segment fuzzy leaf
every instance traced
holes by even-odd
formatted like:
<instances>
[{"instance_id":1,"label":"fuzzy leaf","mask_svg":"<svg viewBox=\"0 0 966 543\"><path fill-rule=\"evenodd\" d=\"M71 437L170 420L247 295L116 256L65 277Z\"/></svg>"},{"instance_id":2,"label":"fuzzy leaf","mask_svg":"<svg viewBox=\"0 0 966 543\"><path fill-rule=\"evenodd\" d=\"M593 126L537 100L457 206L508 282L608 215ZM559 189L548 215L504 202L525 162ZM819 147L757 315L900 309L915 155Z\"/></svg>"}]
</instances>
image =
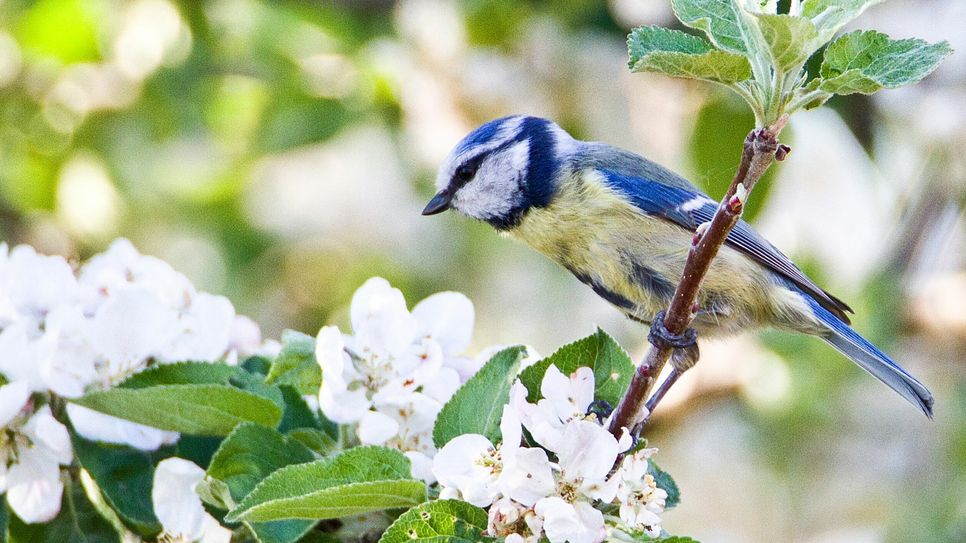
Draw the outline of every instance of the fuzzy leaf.
<instances>
[{"instance_id":1,"label":"fuzzy leaf","mask_svg":"<svg viewBox=\"0 0 966 543\"><path fill-rule=\"evenodd\" d=\"M500 435L499 427L503 406L509 401L509 392L519 370L520 363L525 353L525 347L515 346L498 352L471 378L462 386L444 406L437 417L433 433L433 440L437 447L441 447L453 438L463 434L472 433L484 435L495 443Z\"/></svg>"},{"instance_id":2,"label":"fuzzy leaf","mask_svg":"<svg viewBox=\"0 0 966 543\"><path fill-rule=\"evenodd\" d=\"M225 518L230 522L238 521L261 522L286 519L329 519L387 509L412 507L426 499L426 487L424 483L410 478L410 462L401 452L383 447L356 447L329 459L284 467L275 471L256 486Z\"/></svg>"},{"instance_id":3,"label":"fuzzy leaf","mask_svg":"<svg viewBox=\"0 0 966 543\"><path fill-rule=\"evenodd\" d=\"M154 538L162 528L154 514L151 499L151 491L155 464L163 457L165 451L148 452L121 445L105 444L85 439L71 432L71 437L74 453L81 466L87 471L97 484L105 500L111 507L126 526L146 538Z\"/></svg>"},{"instance_id":4,"label":"fuzzy leaf","mask_svg":"<svg viewBox=\"0 0 966 543\"><path fill-rule=\"evenodd\" d=\"M327 433L321 430L312 428L297 428L287 432L288 436L304 445L316 453L322 456L326 456L334 451L338 448L338 442Z\"/></svg>"},{"instance_id":5,"label":"fuzzy leaf","mask_svg":"<svg viewBox=\"0 0 966 543\"><path fill-rule=\"evenodd\" d=\"M378 543L406 543L410 542L437 543L464 543L491 542L496 543L498 539L486 536L484 532L487 527L487 515L484 510L461 501L451 500L442 500L424 503L411 509L399 517L383 534Z\"/></svg>"},{"instance_id":6,"label":"fuzzy leaf","mask_svg":"<svg viewBox=\"0 0 966 543\"><path fill-rule=\"evenodd\" d=\"M316 361L314 352L315 340L310 336L287 329L282 336L283 347L270 368L266 382L281 385L289 385L295 388L303 395L317 394L321 383L321 370Z\"/></svg>"},{"instance_id":7,"label":"fuzzy leaf","mask_svg":"<svg viewBox=\"0 0 966 543\"><path fill-rule=\"evenodd\" d=\"M338 426L330 420L320 416L317 410L311 409L296 389L288 385L280 385L279 388L283 397L284 411L282 420L278 428L280 432L287 433L296 429L308 428L320 430L326 433L334 440L338 435Z\"/></svg>"},{"instance_id":8,"label":"fuzzy leaf","mask_svg":"<svg viewBox=\"0 0 966 543\"><path fill-rule=\"evenodd\" d=\"M284 436L275 430L254 424L247 423L238 426L225 439L215 454L207 471L207 475L226 484L232 500L237 503L255 488L257 484L274 471L288 465L313 461L317 458L309 449L294 439ZM261 543L289 543L297 540L314 525L314 521L296 520L284 520L264 523L246 523Z\"/></svg>"},{"instance_id":9,"label":"fuzzy leaf","mask_svg":"<svg viewBox=\"0 0 966 543\"><path fill-rule=\"evenodd\" d=\"M244 423L235 428L224 440L215 454L207 471L207 475L226 483L234 500L239 501L255 488L260 481L276 470L291 464L297 464L314 461L316 457L310 450L299 442L285 436L273 429L249 423Z\"/></svg>"},{"instance_id":10,"label":"fuzzy leaf","mask_svg":"<svg viewBox=\"0 0 966 543\"><path fill-rule=\"evenodd\" d=\"M281 418L282 410L275 402L262 396L227 385L215 384L182 384L178 385L164 385L132 389L121 386L106 390L93 392L72 401L80 405L114 416L160 429L192 434L220 436L227 435L240 422L251 422L275 428Z\"/></svg>"},{"instance_id":11,"label":"fuzzy leaf","mask_svg":"<svg viewBox=\"0 0 966 543\"><path fill-rule=\"evenodd\" d=\"M680 503L680 490L676 483L669 473L663 470L653 461L649 461L648 466L648 471L654 479L657 486L667 492L666 507L668 509L675 507Z\"/></svg>"},{"instance_id":12,"label":"fuzzy leaf","mask_svg":"<svg viewBox=\"0 0 966 543\"><path fill-rule=\"evenodd\" d=\"M706 80L727 84L745 80L751 77L751 67L746 57L740 55L714 49L712 45L702 38L674 30L653 26L637 28L628 36L629 65L634 72L655 72L677 77Z\"/></svg>"},{"instance_id":13,"label":"fuzzy leaf","mask_svg":"<svg viewBox=\"0 0 966 543\"><path fill-rule=\"evenodd\" d=\"M842 36L830 45L826 50L820 71L821 79L818 87L824 91L837 94L850 94L854 93L871 94L884 88L894 88L919 82L934 70L945 57L951 53L951 49L946 41L933 44L917 39L892 40L887 35L874 31L855 31Z\"/></svg>"},{"instance_id":14,"label":"fuzzy leaf","mask_svg":"<svg viewBox=\"0 0 966 543\"><path fill-rule=\"evenodd\" d=\"M751 54L749 44L754 42L751 36L753 30L737 0L672 0L672 6L675 14L680 21L690 27L702 30L717 47L726 51L743 55Z\"/></svg>"},{"instance_id":15,"label":"fuzzy leaf","mask_svg":"<svg viewBox=\"0 0 966 543\"><path fill-rule=\"evenodd\" d=\"M88 499L82 486L76 483L67 485L63 494L60 512L52 521L45 523L27 524L11 513L5 540L10 543L56 543L82 541L88 543L119 543L120 539L116 531L97 511Z\"/></svg>"},{"instance_id":16,"label":"fuzzy leaf","mask_svg":"<svg viewBox=\"0 0 966 543\"><path fill-rule=\"evenodd\" d=\"M239 368L220 363L198 362L180 362L178 363L157 365L134 374L133 374L117 386L130 389L140 389L163 385L190 384L228 384L230 380L244 371Z\"/></svg>"},{"instance_id":17,"label":"fuzzy leaf","mask_svg":"<svg viewBox=\"0 0 966 543\"><path fill-rule=\"evenodd\" d=\"M818 31L814 24L807 18L797 16L768 14L758 16L758 22L763 37L768 46L774 64L784 71L799 69L808 58L821 44L817 43Z\"/></svg>"},{"instance_id":18,"label":"fuzzy leaf","mask_svg":"<svg viewBox=\"0 0 966 543\"><path fill-rule=\"evenodd\" d=\"M585 366L593 369L595 377L595 400L603 400L615 407L629 384L635 369L631 359L615 340L599 328L594 334L562 347L548 357L521 372L520 381L529 389L528 401L536 403L541 397L540 386L544 375L551 364L555 365L565 376L573 373L578 367Z\"/></svg>"},{"instance_id":19,"label":"fuzzy leaf","mask_svg":"<svg viewBox=\"0 0 966 543\"><path fill-rule=\"evenodd\" d=\"M841 28L856 18L868 8L884 0L803 0L801 8L801 15L812 20L818 31L821 44L827 43Z\"/></svg>"}]
</instances>

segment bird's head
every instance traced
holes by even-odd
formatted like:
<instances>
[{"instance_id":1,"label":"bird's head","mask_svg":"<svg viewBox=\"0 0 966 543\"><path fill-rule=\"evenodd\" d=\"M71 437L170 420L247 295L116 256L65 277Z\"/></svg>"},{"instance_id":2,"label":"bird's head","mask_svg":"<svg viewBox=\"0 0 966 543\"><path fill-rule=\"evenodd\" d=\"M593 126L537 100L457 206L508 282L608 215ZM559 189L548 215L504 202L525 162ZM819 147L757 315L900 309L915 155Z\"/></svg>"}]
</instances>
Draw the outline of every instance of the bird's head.
<instances>
[{"instance_id":1,"label":"bird's head","mask_svg":"<svg viewBox=\"0 0 966 543\"><path fill-rule=\"evenodd\" d=\"M546 206L551 202L558 185L558 181L567 159L577 147L578 143L555 123L541 118L525 116L512 116L491 121L476 129L459 142L441 166L436 181L438 192L423 211L423 215L433 215L451 208L464 215L484 221L501 230L510 229L517 225L530 208Z\"/></svg>"}]
</instances>

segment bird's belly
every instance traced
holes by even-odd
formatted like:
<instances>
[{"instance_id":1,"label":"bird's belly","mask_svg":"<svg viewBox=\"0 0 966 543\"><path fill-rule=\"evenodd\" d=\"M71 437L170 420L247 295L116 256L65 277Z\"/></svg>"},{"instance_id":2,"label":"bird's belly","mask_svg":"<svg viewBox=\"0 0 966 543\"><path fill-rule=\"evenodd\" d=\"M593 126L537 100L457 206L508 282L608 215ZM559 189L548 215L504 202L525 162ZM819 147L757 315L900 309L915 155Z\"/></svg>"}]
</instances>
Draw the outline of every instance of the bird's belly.
<instances>
[{"instance_id":1,"label":"bird's belly","mask_svg":"<svg viewBox=\"0 0 966 543\"><path fill-rule=\"evenodd\" d=\"M658 312L667 308L682 274L691 243L691 233L662 219L636 213L611 213L605 216L587 217L576 228L560 220L560 214L532 214L511 234L562 265L607 301L635 320L649 324ZM741 329L763 323L768 312L766 291L774 286L763 271L745 256L725 245L713 263L699 293L698 300L699 310L692 325L704 336L734 333Z\"/></svg>"}]
</instances>

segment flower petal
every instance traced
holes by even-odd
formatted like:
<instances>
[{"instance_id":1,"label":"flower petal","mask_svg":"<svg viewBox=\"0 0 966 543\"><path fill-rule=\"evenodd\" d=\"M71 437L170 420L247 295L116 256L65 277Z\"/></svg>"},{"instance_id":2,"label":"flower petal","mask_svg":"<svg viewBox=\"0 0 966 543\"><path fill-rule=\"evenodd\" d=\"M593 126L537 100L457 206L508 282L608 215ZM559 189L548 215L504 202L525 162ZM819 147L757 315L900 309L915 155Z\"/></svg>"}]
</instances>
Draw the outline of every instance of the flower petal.
<instances>
[{"instance_id":1,"label":"flower petal","mask_svg":"<svg viewBox=\"0 0 966 543\"><path fill-rule=\"evenodd\" d=\"M401 356L414 337L414 324L401 291L393 288L385 279L375 277L370 279L355 292L350 309L350 315L353 331L359 344L381 355Z\"/></svg>"},{"instance_id":2,"label":"flower petal","mask_svg":"<svg viewBox=\"0 0 966 543\"><path fill-rule=\"evenodd\" d=\"M110 378L122 378L140 367L146 359L156 353L160 347L168 342L176 331L177 319L177 312L166 304L157 293L146 288L127 288L119 292L100 307L95 315L92 325L91 337L94 347L108 359L108 373Z\"/></svg>"},{"instance_id":3,"label":"flower petal","mask_svg":"<svg viewBox=\"0 0 966 543\"><path fill-rule=\"evenodd\" d=\"M414 307L412 314L415 322L417 336L431 338L441 345L444 353L448 356L457 355L466 350L471 340L474 323L474 308L472 303L465 295L455 292L442 292L430 296L423 300Z\"/></svg>"},{"instance_id":4,"label":"flower petal","mask_svg":"<svg viewBox=\"0 0 966 543\"><path fill-rule=\"evenodd\" d=\"M28 447L20 450L17 463L11 465L7 475L7 502L21 520L27 523L41 523L50 521L59 514L64 486L60 478L60 471L57 461L40 447Z\"/></svg>"},{"instance_id":5,"label":"flower petal","mask_svg":"<svg viewBox=\"0 0 966 543\"><path fill-rule=\"evenodd\" d=\"M391 438L397 435L399 428L399 424L392 418L384 414L377 411L367 411L362 417L359 423L358 432L359 439L363 444L374 445L381 445Z\"/></svg>"},{"instance_id":6,"label":"flower petal","mask_svg":"<svg viewBox=\"0 0 966 543\"><path fill-rule=\"evenodd\" d=\"M53 417L49 406L44 406L34 414L23 428L23 433L31 439L36 447L40 447L61 465L69 465L73 458L73 450L67 428Z\"/></svg>"},{"instance_id":7,"label":"flower petal","mask_svg":"<svg viewBox=\"0 0 966 543\"><path fill-rule=\"evenodd\" d=\"M534 505L538 500L552 494L555 488L555 482L550 462L544 450L539 448L520 448L513 456L504 459L504 464L499 481L501 492L515 501L528 506Z\"/></svg>"},{"instance_id":8,"label":"flower petal","mask_svg":"<svg viewBox=\"0 0 966 543\"><path fill-rule=\"evenodd\" d=\"M461 386L461 379L457 371L451 368L444 367L439 369L435 377L423 384L423 392L428 396L442 403L446 403Z\"/></svg>"},{"instance_id":9,"label":"flower petal","mask_svg":"<svg viewBox=\"0 0 966 543\"><path fill-rule=\"evenodd\" d=\"M319 406L324 415L334 422L341 424L350 424L359 421L371 407L372 403L366 396L365 390L360 389L337 392L333 391L327 381L323 381L319 395Z\"/></svg>"},{"instance_id":10,"label":"flower petal","mask_svg":"<svg viewBox=\"0 0 966 543\"><path fill-rule=\"evenodd\" d=\"M413 477L422 480L428 484L436 483L436 479L432 471L432 461L431 457L421 452L413 451L407 451L403 453L410 460L411 466L411 473Z\"/></svg>"},{"instance_id":11,"label":"flower petal","mask_svg":"<svg viewBox=\"0 0 966 543\"><path fill-rule=\"evenodd\" d=\"M206 512L199 497L194 490L195 486L204 479L205 474L204 470L192 462L184 459L174 457L160 461L155 471L151 496L154 511L163 528L165 533L175 536L180 536L190 541L199 540L213 527L208 519L210 515Z\"/></svg>"},{"instance_id":12,"label":"flower petal","mask_svg":"<svg viewBox=\"0 0 966 543\"><path fill-rule=\"evenodd\" d=\"M0 386L0 427L6 426L12 420L20 413L30 396L31 390L28 381L19 380Z\"/></svg>"},{"instance_id":13,"label":"flower petal","mask_svg":"<svg viewBox=\"0 0 966 543\"><path fill-rule=\"evenodd\" d=\"M618 452L618 444L616 440L606 429L593 422L582 420L576 420L567 424L564 430L561 449L557 451L559 463L566 477L571 480L582 479L589 484L603 481L615 463Z\"/></svg>"},{"instance_id":14,"label":"flower petal","mask_svg":"<svg viewBox=\"0 0 966 543\"><path fill-rule=\"evenodd\" d=\"M341 392L346 390L349 382L357 375L352 366L352 362L345 350L345 344L341 333L336 326L326 326L321 329L316 337L315 354L317 362L321 366L323 380L333 392Z\"/></svg>"},{"instance_id":15,"label":"flower petal","mask_svg":"<svg viewBox=\"0 0 966 543\"><path fill-rule=\"evenodd\" d=\"M554 412L561 421L566 421L584 415L593 399L594 391L594 380L593 371L587 367L580 367L570 376L565 376L556 366L550 365L541 384L541 392Z\"/></svg>"},{"instance_id":16,"label":"flower petal","mask_svg":"<svg viewBox=\"0 0 966 543\"><path fill-rule=\"evenodd\" d=\"M206 293L199 293L193 298L187 311L182 313L174 327L175 333L171 340L159 349L157 356L160 362L199 361L214 361L222 358L228 350L232 325L235 315L235 309L229 300L223 296L217 296Z\"/></svg>"},{"instance_id":17,"label":"flower petal","mask_svg":"<svg viewBox=\"0 0 966 543\"><path fill-rule=\"evenodd\" d=\"M498 494L497 478L494 472L496 466L484 466L481 460L492 456L494 448L491 442L482 435L474 434L464 434L451 440L437 453L433 461L433 473L442 486L455 488L459 490L464 500L480 507L485 507L491 504Z\"/></svg>"},{"instance_id":18,"label":"flower petal","mask_svg":"<svg viewBox=\"0 0 966 543\"><path fill-rule=\"evenodd\" d=\"M162 446L176 442L180 435L176 432L166 431L139 424L101 413L72 403L67 403L67 412L76 432L86 438L92 440L118 444L129 445L141 450L155 450Z\"/></svg>"},{"instance_id":19,"label":"flower petal","mask_svg":"<svg viewBox=\"0 0 966 543\"><path fill-rule=\"evenodd\" d=\"M95 363L100 355L95 349L91 340L91 323L79 305L57 306L47 315L43 340L49 342L50 348L38 361L40 378L48 388L57 394L69 398L81 397L88 385L95 381L97 374Z\"/></svg>"}]
</instances>

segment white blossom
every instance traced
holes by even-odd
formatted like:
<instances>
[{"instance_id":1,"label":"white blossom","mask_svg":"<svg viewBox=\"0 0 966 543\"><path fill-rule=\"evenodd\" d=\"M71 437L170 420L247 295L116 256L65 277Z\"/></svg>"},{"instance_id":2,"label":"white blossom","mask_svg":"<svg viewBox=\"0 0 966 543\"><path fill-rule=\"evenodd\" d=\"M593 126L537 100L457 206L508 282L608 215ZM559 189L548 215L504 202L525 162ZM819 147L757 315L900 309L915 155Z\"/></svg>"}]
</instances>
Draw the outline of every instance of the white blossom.
<instances>
[{"instance_id":1,"label":"white blossom","mask_svg":"<svg viewBox=\"0 0 966 543\"><path fill-rule=\"evenodd\" d=\"M337 423L356 425L356 435L361 443L390 446L405 452L413 463L414 474L431 483L434 479L429 464L436 451L432 441L432 428L443 405L479 367L461 355L470 343L474 318L473 304L462 294L447 292L435 294L418 303L410 313L401 291L392 287L386 280L377 277L367 281L354 294L350 307L351 335L344 334L335 326L322 327L316 338L316 358L322 370L322 383L318 397L319 407L327 417Z\"/></svg>"},{"instance_id":2,"label":"white blossom","mask_svg":"<svg viewBox=\"0 0 966 543\"><path fill-rule=\"evenodd\" d=\"M202 502L194 489L205 477L204 470L190 461L175 457L162 460L155 470L151 497L154 511L166 535L170 537L190 541L200 541L204 543L229 543L232 531L221 526L215 518L205 511Z\"/></svg>"},{"instance_id":3,"label":"white blossom","mask_svg":"<svg viewBox=\"0 0 966 543\"><path fill-rule=\"evenodd\" d=\"M543 518L543 528L546 536L551 543L598 543L604 540L605 534L603 514L589 503L582 501L570 503L559 497L554 496L540 500L535 507L535 512Z\"/></svg>"},{"instance_id":4,"label":"white blossom","mask_svg":"<svg viewBox=\"0 0 966 543\"><path fill-rule=\"evenodd\" d=\"M443 489L455 489L464 501L480 507L486 507L493 503L499 494L498 480L503 467L502 458L497 448L484 436L477 434L463 434L452 439L435 455L433 463L433 472Z\"/></svg>"},{"instance_id":5,"label":"white blossom","mask_svg":"<svg viewBox=\"0 0 966 543\"><path fill-rule=\"evenodd\" d=\"M587 367L581 367L571 376L565 376L555 365L549 365L541 384L542 399L535 405L525 402L526 390L519 384L513 396L514 407L519 413L522 421L537 442L548 449L555 452L562 448L563 431L566 424L574 420L584 417L593 400L594 388L594 380L593 371Z\"/></svg>"},{"instance_id":6,"label":"white blossom","mask_svg":"<svg viewBox=\"0 0 966 543\"><path fill-rule=\"evenodd\" d=\"M25 382L32 392L76 398L91 390L108 388L153 364L186 361L236 360L239 353L254 348L261 336L253 322L239 321L230 302L226 298L197 291L187 278L159 259L140 254L128 240L118 239L103 253L93 257L76 271L62 257L38 255L30 246L18 246L11 250L0 243L0 353L0 373L9 382ZM70 404L67 411L76 430L86 438L152 449L177 439L177 435L105 415Z\"/></svg>"},{"instance_id":7,"label":"white blossom","mask_svg":"<svg viewBox=\"0 0 966 543\"><path fill-rule=\"evenodd\" d=\"M664 510L667 494L665 490L658 488L654 479L648 472L649 458L657 449L643 449L624 458L619 473L620 483L617 495L620 505L619 515L622 521L629 527L642 530L653 538L661 534L661 519L659 515Z\"/></svg>"},{"instance_id":8,"label":"white blossom","mask_svg":"<svg viewBox=\"0 0 966 543\"><path fill-rule=\"evenodd\" d=\"M501 442L496 446L482 435L466 434L454 438L440 450L433 462L433 470L441 485L440 497L462 499L481 507L489 507L488 534L520 543L536 542L543 536L552 543L601 543L608 533L601 505L615 505L620 515L607 521L617 529L642 530L652 535L660 534L660 517L667 495L647 472L649 459L656 449L645 449L629 455L614 469L620 454L632 445L627 429L618 440L588 410L594 398L594 376L591 368L581 367L568 377L552 364L547 370L541 384L542 399L535 404L527 402L527 388L518 381L511 388L509 403L504 409L501 421ZM541 447L528 447L522 439L524 426ZM550 462L547 451L553 454L557 462Z\"/></svg>"},{"instance_id":9,"label":"white blossom","mask_svg":"<svg viewBox=\"0 0 966 543\"><path fill-rule=\"evenodd\" d=\"M40 523L50 521L59 514L64 485L61 479L60 466L69 465L74 457L67 429L51 415L49 407L45 406L35 412L27 418L24 413L29 411L29 388L25 383L15 382L0 387L0 410L3 426L0 441L0 493L5 492L8 505L20 519L27 523Z\"/></svg>"},{"instance_id":10,"label":"white blossom","mask_svg":"<svg viewBox=\"0 0 966 543\"><path fill-rule=\"evenodd\" d=\"M520 447L522 432L519 420L511 407L505 406L501 421L502 442L500 446L493 445L486 437L476 434L463 434L448 442L437 454L433 461L433 471L442 487L456 489L465 501L483 507L492 504L497 497L502 495L522 505L531 506L539 499L554 491L554 482L550 461L542 449Z\"/></svg>"}]
</instances>

